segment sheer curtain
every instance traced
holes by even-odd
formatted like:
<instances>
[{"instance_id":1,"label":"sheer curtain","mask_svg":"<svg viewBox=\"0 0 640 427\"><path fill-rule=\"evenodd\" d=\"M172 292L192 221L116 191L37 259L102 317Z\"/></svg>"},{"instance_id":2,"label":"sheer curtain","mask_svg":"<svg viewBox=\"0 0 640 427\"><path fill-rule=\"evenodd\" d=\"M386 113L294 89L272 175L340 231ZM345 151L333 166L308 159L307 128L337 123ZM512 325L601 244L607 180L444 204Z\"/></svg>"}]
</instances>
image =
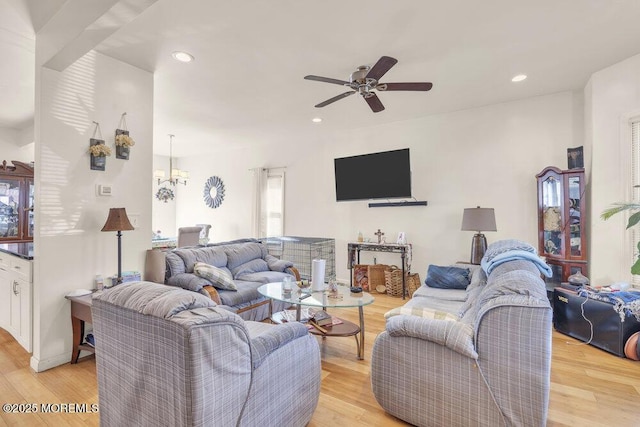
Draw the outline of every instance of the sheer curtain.
<instances>
[{"instance_id":1,"label":"sheer curtain","mask_svg":"<svg viewBox=\"0 0 640 427\"><path fill-rule=\"evenodd\" d=\"M284 168L255 168L250 170L253 174L253 193L252 216L252 235L257 238L282 236L284 233L284 193L285 173Z\"/></svg>"}]
</instances>

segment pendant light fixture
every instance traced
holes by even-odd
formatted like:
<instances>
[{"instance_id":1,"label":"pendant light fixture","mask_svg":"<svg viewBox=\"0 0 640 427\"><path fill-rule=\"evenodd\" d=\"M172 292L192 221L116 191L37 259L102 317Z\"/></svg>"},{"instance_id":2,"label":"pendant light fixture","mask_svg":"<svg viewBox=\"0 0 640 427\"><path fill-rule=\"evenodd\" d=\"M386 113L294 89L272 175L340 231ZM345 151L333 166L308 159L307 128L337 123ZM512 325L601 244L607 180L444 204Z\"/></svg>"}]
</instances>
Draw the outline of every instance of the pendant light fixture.
<instances>
[{"instance_id":1,"label":"pendant light fixture","mask_svg":"<svg viewBox=\"0 0 640 427\"><path fill-rule=\"evenodd\" d=\"M170 185L182 184L186 185L187 181L189 178L189 172L181 170L177 168L173 168L172 145L174 135L169 133L170 141L170 157L169 178L165 179L165 170L155 170L154 174L154 178L156 178L159 185L165 182L172 184Z\"/></svg>"}]
</instances>

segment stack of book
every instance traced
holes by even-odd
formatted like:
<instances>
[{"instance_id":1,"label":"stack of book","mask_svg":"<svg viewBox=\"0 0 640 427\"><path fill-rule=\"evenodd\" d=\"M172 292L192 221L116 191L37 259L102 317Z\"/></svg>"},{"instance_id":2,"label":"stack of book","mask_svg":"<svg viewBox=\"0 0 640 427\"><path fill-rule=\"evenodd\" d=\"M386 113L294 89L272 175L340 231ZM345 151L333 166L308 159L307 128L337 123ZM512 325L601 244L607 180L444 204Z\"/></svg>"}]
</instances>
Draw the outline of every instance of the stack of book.
<instances>
[{"instance_id":1,"label":"stack of book","mask_svg":"<svg viewBox=\"0 0 640 427\"><path fill-rule=\"evenodd\" d=\"M322 310L318 310L313 314L311 318L317 325L322 326L332 325L333 321L331 315L329 315L326 311Z\"/></svg>"}]
</instances>

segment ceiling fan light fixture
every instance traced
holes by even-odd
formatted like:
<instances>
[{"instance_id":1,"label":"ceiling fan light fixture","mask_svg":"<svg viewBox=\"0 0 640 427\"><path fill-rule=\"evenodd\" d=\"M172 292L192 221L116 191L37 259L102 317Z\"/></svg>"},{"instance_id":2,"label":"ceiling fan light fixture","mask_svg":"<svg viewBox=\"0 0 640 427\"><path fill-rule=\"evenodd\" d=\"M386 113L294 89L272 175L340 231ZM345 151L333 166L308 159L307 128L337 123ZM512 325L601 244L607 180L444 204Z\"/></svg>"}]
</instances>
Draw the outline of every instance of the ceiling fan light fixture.
<instances>
[{"instance_id":1,"label":"ceiling fan light fixture","mask_svg":"<svg viewBox=\"0 0 640 427\"><path fill-rule=\"evenodd\" d=\"M369 66L364 65L357 67L357 70L350 74L350 82L353 83L355 82L364 84L366 81L366 77L370 68Z\"/></svg>"},{"instance_id":2,"label":"ceiling fan light fixture","mask_svg":"<svg viewBox=\"0 0 640 427\"><path fill-rule=\"evenodd\" d=\"M172 53L172 56L175 60L186 63L191 62L195 59L192 55L186 52L182 51L176 51Z\"/></svg>"},{"instance_id":3,"label":"ceiling fan light fixture","mask_svg":"<svg viewBox=\"0 0 640 427\"><path fill-rule=\"evenodd\" d=\"M398 62L394 57L382 56L372 67L366 66L359 66L350 76L348 81L312 75L306 75L303 79L339 85L351 89L315 105L316 108L321 108L354 94L360 94L374 113L380 112L385 109L382 103L375 93L377 91L428 91L432 89L433 84L429 82L379 83L380 79Z\"/></svg>"},{"instance_id":4,"label":"ceiling fan light fixture","mask_svg":"<svg viewBox=\"0 0 640 427\"><path fill-rule=\"evenodd\" d=\"M519 82L524 81L527 77L527 75L523 74L519 74L515 76L510 80L513 82Z\"/></svg>"}]
</instances>

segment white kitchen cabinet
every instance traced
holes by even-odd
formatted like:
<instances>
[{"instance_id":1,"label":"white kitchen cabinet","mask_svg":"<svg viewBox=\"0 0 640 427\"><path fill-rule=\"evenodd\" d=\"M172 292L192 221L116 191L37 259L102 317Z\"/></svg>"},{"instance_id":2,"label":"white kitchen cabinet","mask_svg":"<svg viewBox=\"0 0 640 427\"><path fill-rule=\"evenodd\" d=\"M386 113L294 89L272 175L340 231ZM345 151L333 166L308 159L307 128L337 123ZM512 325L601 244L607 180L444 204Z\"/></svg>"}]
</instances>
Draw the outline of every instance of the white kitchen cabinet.
<instances>
[{"instance_id":1,"label":"white kitchen cabinet","mask_svg":"<svg viewBox=\"0 0 640 427\"><path fill-rule=\"evenodd\" d=\"M0 255L0 327L8 330L9 329L11 309L11 281L8 260L9 255ZM7 260L7 265L3 265L3 258Z\"/></svg>"},{"instance_id":2,"label":"white kitchen cabinet","mask_svg":"<svg viewBox=\"0 0 640 427\"><path fill-rule=\"evenodd\" d=\"M32 352L32 320L33 316L32 287L32 261L4 253L0 253L0 326L10 332L14 337L28 352Z\"/></svg>"},{"instance_id":3,"label":"white kitchen cabinet","mask_svg":"<svg viewBox=\"0 0 640 427\"><path fill-rule=\"evenodd\" d=\"M11 329L15 338L27 351L31 352L32 318L32 294L31 283L15 277L12 281L11 304Z\"/></svg>"}]
</instances>

